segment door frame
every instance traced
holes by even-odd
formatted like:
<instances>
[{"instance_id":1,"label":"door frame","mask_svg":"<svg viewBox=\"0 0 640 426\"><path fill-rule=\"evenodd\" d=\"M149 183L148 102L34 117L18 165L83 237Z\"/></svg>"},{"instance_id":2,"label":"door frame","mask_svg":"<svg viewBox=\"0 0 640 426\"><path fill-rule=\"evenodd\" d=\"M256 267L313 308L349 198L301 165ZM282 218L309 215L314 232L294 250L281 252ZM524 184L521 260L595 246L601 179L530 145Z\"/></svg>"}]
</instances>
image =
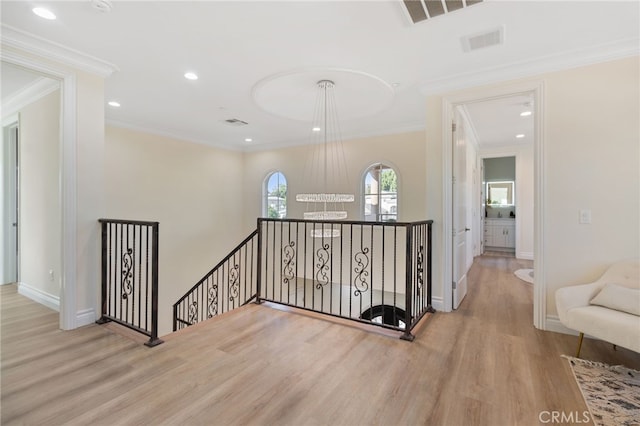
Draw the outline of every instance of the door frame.
<instances>
[{"instance_id":1,"label":"door frame","mask_svg":"<svg viewBox=\"0 0 640 426\"><path fill-rule=\"evenodd\" d=\"M76 201L77 197L76 182L77 159L76 155L77 137L76 133L77 125L77 104L76 97L77 87L76 74L61 66L9 49L1 49L0 54L0 60L31 70L60 81L61 99L60 118L61 122L60 131L60 192L59 196L61 201L61 261L62 269L60 275L61 282L59 324L61 329L67 330L76 328L76 297L77 275L76 261L77 247L77 216Z\"/></svg>"},{"instance_id":2,"label":"door frame","mask_svg":"<svg viewBox=\"0 0 640 426\"><path fill-rule=\"evenodd\" d=\"M535 278L533 286L533 325L539 329L546 330L546 295L544 245L545 208L544 184L545 180L544 167L544 118L543 114L544 94L544 81L531 81L522 83L502 85L498 87L493 87L467 90L450 95L442 96L442 127L443 214L443 303L445 311L452 311L452 234L453 230L452 215L452 154L451 150L452 136L451 124L454 116L454 108L467 103L478 102L521 94L531 94L534 100L534 208L534 274Z\"/></svg>"},{"instance_id":3,"label":"door frame","mask_svg":"<svg viewBox=\"0 0 640 426\"><path fill-rule=\"evenodd\" d=\"M14 140L11 134L14 129L19 133L19 114L13 113L2 119L2 138L4 143L10 143L15 145L11 148L4 146L2 147L3 153L3 173L6 173L5 166L9 166L12 171L15 189L15 192L11 191L12 202L11 209L16 216L15 219L15 231L13 230L14 226L6 227L4 220L2 224L2 247L5 248L6 238L8 238L7 231L12 233L15 232L15 243L14 247L15 251L11 250L13 258L11 258L12 268L15 268L15 278L14 282L19 282L20 276L19 257L19 243L20 237L19 226L19 197L20 185L18 173L19 167L19 136ZM5 251L2 257L2 281L0 284L6 284L11 283L4 280L5 272L7 268L8 259ZM9 161L4 155L9 152L13 158ZM5 184L3 180L3 189Z\"/></svg>"}]
</instances>

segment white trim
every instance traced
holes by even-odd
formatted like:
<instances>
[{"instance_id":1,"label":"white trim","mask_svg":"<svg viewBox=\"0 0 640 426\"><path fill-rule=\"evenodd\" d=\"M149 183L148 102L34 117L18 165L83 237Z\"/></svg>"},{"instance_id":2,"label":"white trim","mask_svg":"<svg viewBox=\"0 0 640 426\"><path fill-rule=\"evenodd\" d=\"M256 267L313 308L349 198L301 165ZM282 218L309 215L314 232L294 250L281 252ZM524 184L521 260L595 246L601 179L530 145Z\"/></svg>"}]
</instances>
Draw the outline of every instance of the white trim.
<instances>
[{"instance_id":1,"label":"white trim","mask_svg":"<svg viewBox=\"0 0 640 426\"><path fill-rule=\"evenodd\" d=\"M92 324L97 320L96 311L92 308L88 309L77 311L75 320L76 327L80 327Z\"/></svg>"},{"instance_id":2,"label":"white trim","mask_svg":"<svg viewBox=\"0 0 640 426\"><path fill-rule=\"evenodd\" d=\"M546 318L546 331L555 332L565 334L574 335L578 336L579 332L568 328L563 325L560 321L558 315L548 315Z\"/></svg>"},{"instance_id":3,"label":"white trim","mask_svg":"<svg viewBox=\"0 0 640 426\"><path fill-rule=\"evenodd\" d=\"M31 286L23 282L18 282L18 293L36 302L56 311L60 312L60 300L59 296L52 295L41 290Z\"/></svg>"},{"instance_id":4,"label":"white trim","mask_svg":"<svg viewBox=\"0 0 640 426\"><path fill-rule=\"evenodd\" d=\"M14 124L19 124L19 114L17 113L13 113L12 115L6 116L3 115L2 120L2 128L10 126Z\"/></svg>"},{"instance_id":5,"label":"white trim","mask_svg":"<svg viewBox=\"0 0 640 426\"><path fill-rule=\"evenodd\" d=\"M517 259L530 260L534 260L534 253L532 252L517 252L516 257Z\"/></svg>"},{"instance_id":6,"label":"white trim","mask_svg":"<svg viewBox=\"0 0 640 426\"><path fill-rule=\"evenodd\" d=\"M60 81L49 78L41 77L36 80L18 92L8 98L2 105L2 112L3 116L9 114L17 114L21 109L30 104L57 90L60 86Z\"/></svg>"},{"instance_id":7,"label":"white trim","mask_svg":"<svg viewBox=\"0 0 640 426\"><path fill-rule=\"evenodd\" d=\"M432 297L432 307L438 312L445 312L444 306L444 302L442 297Z\"/></svg>"},{"instance_id":8,"label":"white trim","mask_svg":"<svg viewBox=\"0 0 640 426\"><path fill-rule=\"evenodd\" d=\"M561 53L540 57L531 58L521 61L512 62L489 68L456 74L445 78L429 80L422 83L420 89L423 94L430 95L506 81L584 66L640 55L640 42L638 38L629 38L617 41Z\"/></svg>"},{"instance_id":9,"label":"white trim","mask_svg":"<svg viewBox=\"0 0 640 426\"><path fill-rule=\"evenodd\" d=\"M110 76L114 72L119 70L118 66L95 57L43 38L8 25L2 24L1 29L1 36L2 44L33 54L41 58L49 60L100 76L105 78Z\"/></svg>"},{"instance_id":10,"label":"white trim","mask_svg":"<svg viewBox=\"0 0 640 426\"><path fill-rule=\"evenodd\" d=\"M544 330L546 326L546 294L544 246L545 205L544 184L545 180L544 165L544 119L543 115L544 93L544 85L542 81L534 81L516 84L504 84L497 88L486 88L449 96L444 96L442 100L442 150L443 162L442 166L443 176L443 277L444 311L452 309L451 283L452 279L452 243L451 238L452 232L451 205L452 195L451 190L452 162L451 144L452 134L451 125L454 107L460 104L475 102L526 93L533 94L535 107L534 126L534 256L534 274L536 278L533 286L534 290L533 323L535 327Z\"/></svg>"},{"instance_id":11,"label":"white trim","mask_svg":"<svg viewBox=\"0 0 640 426\"><path fill-rule=\"evenodd\" d=\"M77 208L76 204L77 192L76 187L77 105L76 94L77 90L76 75L72 72L51 64L39 58L34 58L27 54L0 49L0 60L30 69L35 71L61 80L61 147L60 172L61 186L61 233L62 237L61 246L61 260L60 325L61 329L72 329L76 327L76 317L75 313L76 299L77 227Z\"/></svg>"}]
</instances>

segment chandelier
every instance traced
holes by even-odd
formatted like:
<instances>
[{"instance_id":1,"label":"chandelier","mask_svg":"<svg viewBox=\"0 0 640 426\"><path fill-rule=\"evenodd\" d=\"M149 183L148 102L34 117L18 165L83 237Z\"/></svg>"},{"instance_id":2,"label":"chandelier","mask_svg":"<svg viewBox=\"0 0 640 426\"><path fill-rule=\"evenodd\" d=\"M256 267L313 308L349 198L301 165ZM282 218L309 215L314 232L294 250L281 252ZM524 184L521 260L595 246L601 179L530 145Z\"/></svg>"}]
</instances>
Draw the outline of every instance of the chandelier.
<instances>
[{"instance_id":1,"label":"chandelier","mask_svg":"<svg viewBox=\"0 0 640 426\"><path fill-rule=\"evenodd\" d=\"M296 202L307 203L307 210L303 215L304 219L321 221L346 219L348 215L344 207L344 203L354 202L355 198L354 194L332 192L332 190L349 183L347 168L341 138L334 93L335 83L330 80L321 80L317 82L318 89L312 131L312 152L306 166L307 175L306 184L318 191L296 194ZM325 229L323 225L322 230L312 230L311 234L315 237L338 237L341 233L332 227Z\"/></svg>"}]
</instances>

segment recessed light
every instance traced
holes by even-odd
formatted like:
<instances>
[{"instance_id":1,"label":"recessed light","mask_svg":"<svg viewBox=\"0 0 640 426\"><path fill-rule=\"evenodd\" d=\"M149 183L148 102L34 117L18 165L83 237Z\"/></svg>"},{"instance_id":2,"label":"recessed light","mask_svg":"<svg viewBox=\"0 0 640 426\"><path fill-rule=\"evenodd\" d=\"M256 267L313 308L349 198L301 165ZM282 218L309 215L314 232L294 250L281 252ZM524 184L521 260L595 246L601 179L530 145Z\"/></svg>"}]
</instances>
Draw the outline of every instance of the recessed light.
<instances>
[{"instance_id":1,"label":"recessed light","mask_svg":"<svg viewBox=\"0 0 640 426\"><path fill-rule=\"evenodd\" d=\"M252 138L245 138L245 142L252 142Z\"/></svg>"},{"instance_id":2,"label":"recessed light","mask_svg":"<svg viewBox=\"0 0 640 426\"><path fill-rule=\"evenodd\" d=\"M48 9L40 7L32 8L32 12L38 16L44 19L50 20L54 20L56 19L56 15Z\"/></svg>"},{"instance_id":3,"label":"recessed light","mask_svg":"<svg viewBox=\"0 0 640 426\"><path fill-rule=\"evenodd\" d=\"M198 77L195 73L191 72L188 72L184 74L184 77L189 80L197 80L198 78Z\"/></svg>"},{"instance_id":4,"label":"recessed light","mask_svg":"<svg viewBox=\"0 0 640 426\"><path fill-rule=\"evenodd\" d=\"M524 112L520 113L520 116L524 117L532 115L532 112L530 111L522 111Z\"/></svg>"},{"instance_id":5,"label":"recessed light","mask_svg":"<svg viewBox=\"0 0 640 426\"><path fill-rule=\"evenodd\" d=\"M396 82L392 83L392 86L395 87L399 87L400 85L400 83Z\"/></svg>"},{"instance_id":6,"label":"recessed light","mask_svg":"<svg viewBox=\"0 0 640 426\"><path fill-rule=\"evenodd\" d=\"M518 134L514 137L521 139L519 138L524 138L525 136L525 134Z\"/></svg>"},{"instance_id":7,"label":"recessed light","mask_svg":"<svg viewBox=\"0 0 640 426\"><path fill-rule=\"evenodd\" d=\"M109 100L108 105L112 107L116 107L116 108L121 106L121 104L119 102L115 101L110 101Z\"/></svg>"},{"instance_id":8,"label":"recessed light","mask_svg":"<svg viewBox=\"0 0 640 426\"><path fill-rule=\"evenodd\" d=\"M321 128L320 130L320 127L313 127L312 130L314 132L320 132Z\"/></svg>"}]
</instances>

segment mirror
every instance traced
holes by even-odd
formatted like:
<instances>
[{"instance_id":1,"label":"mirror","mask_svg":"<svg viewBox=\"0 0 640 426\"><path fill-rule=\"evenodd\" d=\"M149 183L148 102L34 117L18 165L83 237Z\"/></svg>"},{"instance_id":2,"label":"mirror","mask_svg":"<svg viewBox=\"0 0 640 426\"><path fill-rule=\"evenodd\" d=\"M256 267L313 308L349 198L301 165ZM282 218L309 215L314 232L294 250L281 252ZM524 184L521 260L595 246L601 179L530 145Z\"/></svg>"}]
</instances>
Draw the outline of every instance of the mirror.
<instances>
[{"instance_id":1,"label":"mirror","mask_svg":"<svg viewBox=\"0 0 640 426\"><path fill-rule=\"evenodd\" d=\"M487 205L492 206L514 206L514 181L502 181L500 182L487 182L486 195L487 193Z\"/></svg>"}]
</instances>

